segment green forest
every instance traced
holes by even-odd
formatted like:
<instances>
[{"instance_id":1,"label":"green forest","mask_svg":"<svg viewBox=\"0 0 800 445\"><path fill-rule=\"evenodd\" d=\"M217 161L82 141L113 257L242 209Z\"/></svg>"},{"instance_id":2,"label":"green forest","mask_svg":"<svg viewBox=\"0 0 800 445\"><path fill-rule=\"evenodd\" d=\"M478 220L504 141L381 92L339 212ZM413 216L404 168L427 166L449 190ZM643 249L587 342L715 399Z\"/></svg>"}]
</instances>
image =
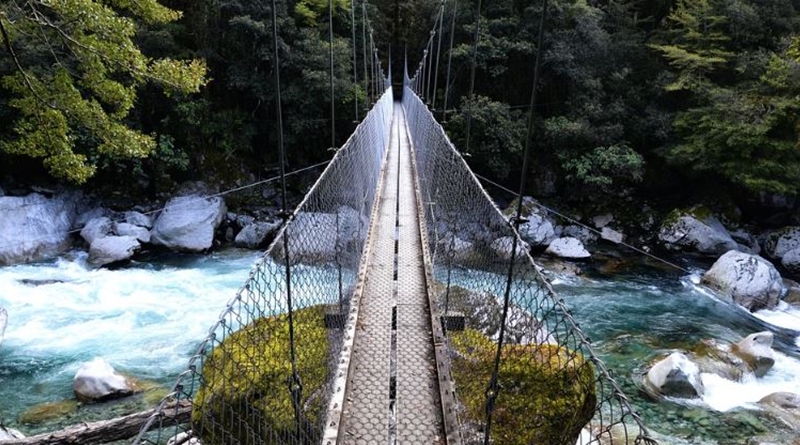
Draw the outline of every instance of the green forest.
<instances>
[{"instance_id":1,"label":"green forest","mask_svg":"<svg viewBox=\"0 0 800 445\"><path fill-rule=\"evenodd\" d=\"M402 80L404 54L414 71L441 15L443 26L432 42L441 41L434 112L458 147L464 147L466 122L471 121L470 145L464 151L473 170L512 189L518 184L529 115L533 111L531 176L528 193L578 205L628 197L651 199L694 196L699 189L712 197L747 201L774 195L792 197L800 191L800 2L794 0L551 0L542 42L537 41L543 1L498 0L486 2L476 11L478 2L425 0L334 1L330 29L327 2L322 0L277 0L277 7L283 115L288 169L300 168L331 157L331 141L342 145L375 98L373 50L397 86ZM240 0L4 0L0 10L0 177L6 181L66 184L102 189L122 188L128 193L154 197L185 180L203 179L223 186L240 177L266 177L278 168L275 63L270 1ZM533 110L529 108L535 55L541 50L541 77ZM331 126L331 60L336 124ZM474 94L469 94L472 60L475 64ZM479 45L474 53L476 22ZM448 111L441 110L447 92Z\"/></svg>"}]
</instances>

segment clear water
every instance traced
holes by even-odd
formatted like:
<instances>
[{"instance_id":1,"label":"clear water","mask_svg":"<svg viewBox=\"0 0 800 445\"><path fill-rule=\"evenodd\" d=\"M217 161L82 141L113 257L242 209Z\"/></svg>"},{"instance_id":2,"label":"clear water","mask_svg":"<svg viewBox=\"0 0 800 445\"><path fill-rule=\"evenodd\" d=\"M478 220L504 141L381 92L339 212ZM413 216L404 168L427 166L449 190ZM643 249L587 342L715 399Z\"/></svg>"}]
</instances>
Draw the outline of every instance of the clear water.
<instances>
[{"instance_id":1,"label":"clear water","mask_svg":"<svg viewBox=\"0 0 800 445\"><path fill-rule=\"evenodd\" d=\"M800 392L800 344L791 330L800 331L800 312L784 306L775 311L753 315L726 305L693 284L693 278L652 268L606 277L589 273L580 277L556 276L553 282L559 292L648 425L661 435L662 443L689 444L743 444L748 437L771 434L784 441L797 433L770 417L753 404L763 396L776 391ZM0 422L30 434L53 426L19 425L18 414L38 404L72 398L71 380L81 363L102 356L121 371L169 387L230 299L240 287L260 254L249 251L229 250L206 256L170 256L116 270L87 268L84 253L54 262L0 268L0 304L9 310L9 322L0 351ZM652 401L642 394L637 383L649 362L675 349L689 349L705 337L734 342L746 335L769 327L768 323L778 325L775 348L779 351L774 369L763 378L731 383L708 374L703 376L707 395L701 400L689 402L676 400ZM23 284L23 279L54 280L58 282L38 285ZM66 423L92 418L89 408L81 408L87 415L62 420ZM453 279L467 281L468 273ZM336 283L331 273L329 283Z\"/></svg>"}]
</instances>

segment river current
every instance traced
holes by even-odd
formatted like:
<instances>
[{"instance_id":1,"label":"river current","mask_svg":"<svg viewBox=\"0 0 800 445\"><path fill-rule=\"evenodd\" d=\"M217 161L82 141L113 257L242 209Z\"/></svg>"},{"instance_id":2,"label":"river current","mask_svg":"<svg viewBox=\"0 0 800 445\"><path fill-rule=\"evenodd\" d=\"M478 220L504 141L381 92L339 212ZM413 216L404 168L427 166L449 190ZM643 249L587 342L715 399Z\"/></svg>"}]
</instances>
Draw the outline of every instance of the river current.
<instances>
[{"instance_id":1,"label":"river current","mask_svg":"<svg viewBox=\"0 0 800 445\"><path fill-rule=\"evenodd\" d=\"M777 391L800 393L800 342L790 331L800 331L800 311L782 305L777 310L752 314L730 307L694 284L697 277L656 268L640 268L613 275L553 276L554 285L592 341L596 352L603 358L644 419L664 443L687 444L744 444L748 437L770 435L779 440L787 440L798 432L766 413L755 403L764 396ZM35 406L72 398L71 381L79 366L95 357L103 357L122 372L169 388L230 298L239 290L260 253L227 249L207 256L172 255L114 270L89 268L84 253L75 253L53 262L0 267L0 306L7 308L10 317L0 352L0 422L30 434L46 428L19 423L20 414ZM766 329L777 324L775 367L763 378L733 382L705 373L702 378L707 392L701 400L689 401L671 400L655 401L645 397L638 383L649 362L675 350L687 350L704 338L734 342L751 333Z\"/></svg>"}]
</instances>

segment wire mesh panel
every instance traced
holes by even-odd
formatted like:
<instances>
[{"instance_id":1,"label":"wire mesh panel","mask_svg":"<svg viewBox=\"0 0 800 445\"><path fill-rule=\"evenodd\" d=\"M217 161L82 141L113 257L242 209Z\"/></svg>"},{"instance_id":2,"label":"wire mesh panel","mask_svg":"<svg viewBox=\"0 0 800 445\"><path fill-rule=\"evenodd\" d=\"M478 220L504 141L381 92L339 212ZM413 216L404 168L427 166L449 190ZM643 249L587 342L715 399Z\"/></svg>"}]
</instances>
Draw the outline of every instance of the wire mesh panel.
<instances>
[{"instance_id":1,"label":"wire mesh panel","mask_svg":"<svg viewBox=\"0 0 800 445\"><path fill-rule=\"evenodd\" d=\"M173 392L161 404L135 440L134 444L200 444L209 445L316 444L321 440L336 361L341 348L343 327L369 225L383 158L388 144L393 102L391 90L386 92L334 158L298 207L266 253L254 267L244 286L228 304L178 380Z\"/></svg>"},{"instance_id":2,"label":"wire mesh panel","mask_svg":"<svg viewBox=\"0 0 800 445\"><path fill-rule=\"evenodd\" d=\"M617 384L591 349L589 341L532 260L513 226L494 204L419 97L407 86L402 96L416 157L419 192L424 203L427 242L432 264L434 300L438 306L447 335L447 350L457 402L458 434L463 444L549 445L654 443Z\"/></svg>"}]
</instances>

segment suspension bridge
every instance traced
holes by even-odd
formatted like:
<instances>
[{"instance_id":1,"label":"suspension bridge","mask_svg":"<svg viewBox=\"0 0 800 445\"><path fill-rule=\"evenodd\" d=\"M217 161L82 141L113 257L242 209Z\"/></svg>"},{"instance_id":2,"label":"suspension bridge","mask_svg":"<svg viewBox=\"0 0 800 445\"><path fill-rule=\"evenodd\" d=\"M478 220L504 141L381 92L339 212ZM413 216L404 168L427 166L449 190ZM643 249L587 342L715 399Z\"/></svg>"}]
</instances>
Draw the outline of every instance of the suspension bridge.
<instances>
[{"instance_id":1,"label":"suspension bridge","mask_svg":"<svg viewBox=\"0 0 800 445\"><path fill-rule=\"evenodd\" d=\"M288 212L282 180L285 225L195 351L170 394L156 408L134 440L133 444L254 445L366 445L370 444L449 445L513 445L652 444L656 443L564 304L529 255L516 229L522 221L520 202L515 217L508 218L500 212L423 100L438 77L430 67L439 65L439 50L433 63L433 31L422 64L412 79L404 72L401 97L395 98L375 51L368 76L364 43L365 91L372 91L374 105L296 208ZM277 122L282 127L276 9L273 0L272 16L276 66ZM283 179L284 154L281 129L279 143ZM441 34L443 5L435 25ZM331 54L331 94L333 90L333 61ZM534 85L540 68L537 57Z\"/></svg>"}]
</instances>

